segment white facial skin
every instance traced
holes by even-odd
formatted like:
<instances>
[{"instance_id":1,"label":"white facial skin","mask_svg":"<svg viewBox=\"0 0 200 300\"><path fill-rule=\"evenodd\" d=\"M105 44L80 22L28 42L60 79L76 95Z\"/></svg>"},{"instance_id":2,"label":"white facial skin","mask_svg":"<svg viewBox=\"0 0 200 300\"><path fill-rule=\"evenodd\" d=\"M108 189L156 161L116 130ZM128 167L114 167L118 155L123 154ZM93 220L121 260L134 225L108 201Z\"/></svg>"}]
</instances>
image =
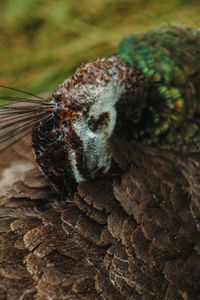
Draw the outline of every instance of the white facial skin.
<instances>
[{"instance_id":1,"label":"white facial skin","mask_svg":"<svg viewBox=\"0 0 200 300\"><path fill-rule=\"evenodd\" d=\"M94 174L100 169L104 174L109 170L111 163L111 154L109 151L108 146L109 140L113 132L116 123L116 119L117 115L115 105L124 90L124 86L119 86L114 82L109 84L105 86L100 85L96 87L88 85L83 88L89 90L89 96L92 101L90 102L93 103L90 108L88 117L86 119L83 117L77 119L72 125L76 133L79 137L82 142L83 148L83 159L90 174ZM72 169L77 182L85 180L78 170L76 164L75 155L72 153L76 150L71 150L69 155L70 155ZM90 125L90 121L94 123L93 121L98 121L103 114L109 117L104 119L106 120L101 122L100 126L94 130Z\"/></svg>"}]
</instances>

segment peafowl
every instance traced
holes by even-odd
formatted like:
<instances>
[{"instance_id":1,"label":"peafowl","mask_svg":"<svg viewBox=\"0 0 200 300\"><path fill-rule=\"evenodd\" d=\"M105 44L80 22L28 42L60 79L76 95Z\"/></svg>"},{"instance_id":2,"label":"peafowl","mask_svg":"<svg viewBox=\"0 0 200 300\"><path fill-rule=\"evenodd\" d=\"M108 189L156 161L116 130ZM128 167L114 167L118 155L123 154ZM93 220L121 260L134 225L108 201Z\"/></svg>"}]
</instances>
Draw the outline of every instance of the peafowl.
<instances>
[{"instance_id":1,"label":"peafowl","mask_svg":"<svg viewBox=\"0 0 200 300\"><path fill-rule=\"evenodd\" d=\"M32 144L36 160L45 177L36 169L26 172L22 179L13 185L12 189L0 198L0 221L1 243L0 274L0 298L5 299L139 299L145 300L176 299L191 300L200 298L200 163L199 146L200 136L199 125L200 115L198 102L200 95L200 30L176 25L171 25L153 29L145 33L125 37L120 43L118 52L110 56L99 59L81 66L70 78L66 80L46 100L38 96L31 100L19 98L20 104L2 108L0 113L2 120L0 139L1 150L5 149L32 132Z\"/></svg>"}]
</instances>

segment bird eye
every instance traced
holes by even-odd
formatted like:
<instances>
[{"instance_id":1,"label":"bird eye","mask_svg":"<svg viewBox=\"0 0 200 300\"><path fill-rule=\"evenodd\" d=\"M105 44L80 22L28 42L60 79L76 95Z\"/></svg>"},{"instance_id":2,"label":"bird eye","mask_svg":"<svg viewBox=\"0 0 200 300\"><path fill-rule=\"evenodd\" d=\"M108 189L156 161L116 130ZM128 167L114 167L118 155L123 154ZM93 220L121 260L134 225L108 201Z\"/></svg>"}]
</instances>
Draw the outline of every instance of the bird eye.
<instances>
[{"instance_id":1,"label":"bird eye","mask_svg":"<svg viewBox=\"0 0 200 300\"><path fill-rule=\"evenodd\" d=\"M102 129L104 127L108 124L109 118L109 114L107 111L106 113L102 113L97 119L95 119L92 117L89 119L88 124L90 129L95 132Z\"/></svg>"}]
</instances>

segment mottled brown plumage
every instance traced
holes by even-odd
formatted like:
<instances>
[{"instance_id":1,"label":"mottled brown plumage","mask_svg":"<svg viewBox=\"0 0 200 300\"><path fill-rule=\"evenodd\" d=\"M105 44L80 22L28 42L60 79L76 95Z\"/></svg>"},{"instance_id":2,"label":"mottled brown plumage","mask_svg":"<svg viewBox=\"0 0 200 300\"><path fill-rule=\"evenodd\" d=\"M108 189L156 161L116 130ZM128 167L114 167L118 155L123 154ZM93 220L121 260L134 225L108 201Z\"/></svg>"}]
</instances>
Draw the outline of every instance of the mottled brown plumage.
<instances>
[{"instance_id":1,"label":"mottled brown plumage","mask_svg":"<svg viewBox=\"0 0 200 300\"><path fill-rule=\"evenodd\" d=\"M200 240L199 225L200 209L199 203L200 189L200 154L184 154L172 153L142 146L126 143L122 144L118 141L113 141L112 151L115 164L112 168L112 173L100 178L81 183L78 187L78 192L74 194L74 199L64 199L61 203L52 191L47 180L37 169L27 172L1 200L0 213L2 217L0 221L1 240L0 261L0 299L131 299L166 299L200 299Z\"/></svg>"},{"instance_id":2,"label":"mottled brown plumage","mask_svg":"<svg viewBox=\"0 0 200 300\"><path fill-rule=\"evenodd\" d=\"M47 300L80 299L91 300L95 299L174 300L200 300L200 204L199 103L199 42L200 30L179 26L170 26L155 29L143 34L130 36L121 42L119 52L112 57L101 59L82 67L77 73L59 87L48 100L40 97L35 99L17 98L34 106L6 107L1 110L2 121L0 138L2 150L13 144L12 138L19 138L29 134L34 126L33 143L37 160L47 179L36 169L27 172L0 200L0 299L16 300L21 299ZM5 155L1 168L6 168L8 159L13 156L11 147L10 157ZM143 88L142 82L149 83L148 89ZM16 154L20 160L25 155L20 150L20 155ZM138 76L128 77L129 70ZM29 145L25 153L30 153Z\"/></svg>"}]
</instances>

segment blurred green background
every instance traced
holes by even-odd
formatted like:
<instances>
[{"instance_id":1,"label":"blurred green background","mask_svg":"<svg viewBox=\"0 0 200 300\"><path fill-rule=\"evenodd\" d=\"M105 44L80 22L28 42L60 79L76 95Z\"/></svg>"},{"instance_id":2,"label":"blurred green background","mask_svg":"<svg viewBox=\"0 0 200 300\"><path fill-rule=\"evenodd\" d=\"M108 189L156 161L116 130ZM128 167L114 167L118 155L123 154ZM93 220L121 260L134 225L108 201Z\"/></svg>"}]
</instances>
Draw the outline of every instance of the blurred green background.
<instances>
[{"instance_id":1,"label":"blurred green background","mask_svg":"<svg viewBox=\"0 0 200 300\"><path fill-rule=\"evenodd\" d=\"M60 0L0 0L0 40L1 44L0 51L0 83L6 85L23 89L27 91L39 94L39 93L53 90L78 67L81 63L89 61L96 58L116 52L119 40L125 35L132 33L141 32L153 27L166 23L176 22L188 26L200 27L200 0L193 1L185 0L170 0L166 1L150 0Z\"/></svg>"}]
</instances>

